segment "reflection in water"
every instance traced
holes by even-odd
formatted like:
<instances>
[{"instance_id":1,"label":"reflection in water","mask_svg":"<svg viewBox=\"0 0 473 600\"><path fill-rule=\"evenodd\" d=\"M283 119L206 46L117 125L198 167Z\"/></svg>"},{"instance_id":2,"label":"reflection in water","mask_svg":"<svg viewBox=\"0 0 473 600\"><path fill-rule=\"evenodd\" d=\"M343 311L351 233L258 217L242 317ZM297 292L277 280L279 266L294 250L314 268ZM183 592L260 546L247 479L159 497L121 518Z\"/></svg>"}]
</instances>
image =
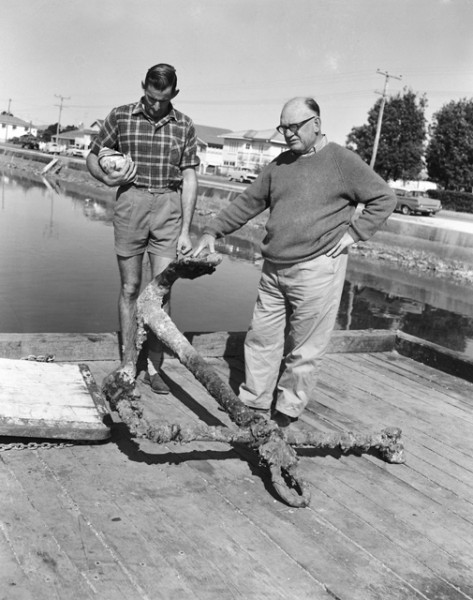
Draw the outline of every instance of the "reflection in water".
<instances>
[{"instance_id":1,"label":"reflection in water","mask_svg":"<svg viewBox=\"0 0 473 600\"><path fill-rule=\"evenodd\" d=\"M58 232L54 230L54 204L55 196L60 196L61 192L60 188L53 181L49 181L46 177L42 177L42 180L45 186L48 191L48 195L50 200L50 205L49 222L44 226L43 233L44 236L50 238L59 236Z\"/></svg>"},{"instance_id":2,"label":"reflection in water","mask_svg":"<svg viewBox=\"0 0 473 600\"><path fill-rule=\"evenodd\" d=\"M111 226L115 194L98 192L92 197L84 193L79 185L55 184L50 180L5 172L2 176L2 209L0 221L0 332L62 331L67 332L111 331L117 328L118 271L113 250L113 232ZM351 256L337 324L338 329L397 329L473 356L473 298L468 288L430 277L420 277L381 262L368 262L357 256ZM172 305L173 317L181 330L246 330L252 313L261 264L259 245L233 234L218 242L218 250L228 256L214 274L191 281L178 282L174 288ZM206 217L197 215L192 236L199 236ZM210 199L216 200L233 192L226 190L214 191Z\"/></svg>"},{"instance_id":3,"label":"reflection in water","mask_svg":"<svg viewBox=\"0 0 473 600\"><path fill-rule=\"evenodd\" d=\"M339 329L378 329L399 330L460 352L467 352L473 357L473 317L464 315L458 314L408 298L393 296L381 290L353 283L347 279L345 286L337 322Z\"/></svg>"}]
</instances>

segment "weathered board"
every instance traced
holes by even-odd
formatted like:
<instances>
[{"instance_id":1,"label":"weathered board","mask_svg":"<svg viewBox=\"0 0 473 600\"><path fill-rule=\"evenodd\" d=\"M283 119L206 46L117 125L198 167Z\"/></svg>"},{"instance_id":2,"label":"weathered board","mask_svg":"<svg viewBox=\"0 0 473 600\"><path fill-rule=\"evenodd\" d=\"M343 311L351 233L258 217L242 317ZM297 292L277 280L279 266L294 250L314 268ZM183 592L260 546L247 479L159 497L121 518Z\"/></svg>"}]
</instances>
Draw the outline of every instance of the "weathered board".
<instances>
[{"instance_id":1,"label":"weathered board","mask_svg":"<svg viewBox=\"0 0 473 600\"><path fill-rule=\"evenodd\" d=\"M110 437L110 428L105 422L108 412L106 405L89 369L86 365L50 363L0 358L0 436L80 440L103 440Z\"/></svg>"}]
</instances>

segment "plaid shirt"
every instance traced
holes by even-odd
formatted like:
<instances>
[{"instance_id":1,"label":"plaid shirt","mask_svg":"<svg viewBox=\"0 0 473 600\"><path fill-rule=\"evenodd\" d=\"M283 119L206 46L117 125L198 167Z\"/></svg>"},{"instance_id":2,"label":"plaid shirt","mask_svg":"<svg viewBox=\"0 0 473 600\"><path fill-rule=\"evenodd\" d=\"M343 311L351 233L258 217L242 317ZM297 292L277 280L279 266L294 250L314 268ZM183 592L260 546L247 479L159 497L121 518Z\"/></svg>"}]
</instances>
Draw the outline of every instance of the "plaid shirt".
<instances>
[{"instance_id":1,"label":"plaid shirt","mask_svg":"<svg viewBox=\"0 0 473 600\"><path fill-rule=\"evenodd\" d=\"M195 129L191 119L171 106L170 112L156 123L146 115L143 104L139 102L114 108L106 118L99 133L92 143L91 152L97 154L104 146L130 155L137 167L137 174L134 185L151 189L174 188L179 186L182 181L182 170L186 168L196 168L199 164Z\"/></svg>"}]
</instances>

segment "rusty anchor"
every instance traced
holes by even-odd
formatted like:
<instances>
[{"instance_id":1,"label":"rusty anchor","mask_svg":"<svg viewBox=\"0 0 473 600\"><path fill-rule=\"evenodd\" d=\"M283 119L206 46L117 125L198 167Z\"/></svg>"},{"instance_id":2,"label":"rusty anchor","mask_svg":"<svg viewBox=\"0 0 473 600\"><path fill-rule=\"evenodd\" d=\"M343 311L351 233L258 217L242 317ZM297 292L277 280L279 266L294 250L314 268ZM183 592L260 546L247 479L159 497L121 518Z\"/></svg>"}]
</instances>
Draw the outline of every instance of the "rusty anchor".
<instances>
[{"instance_id":1,"label":"rusty anchor","mask_svg":"<svg viewBox=\"0 0 473 600\"><path fill-rule=\"evenodd\" d=\"M117 411L133 436L145 438L159 444L172 442L187 443L194 441L214 441L246 445L257 452L262 463L269 468L273 486L279 497L289 505L295 507L306 507L310 501L310 489L298 472L298 457L294 447L338 448L343 452L354 450L364 453L376 448L386 461L393 463L405 463L403 446L400 440L401 430L394 427L385 429L378 433L365 434L348 432L328 434L281 429L276 423L246 407L235 394L229 385L225 383L178 329L166 312L162 308L163 300L177 278L191 279L214 272L222 258L220 254L210 254L202 257L190 258L182 257L172 262L164 271L148 284L138 298L135 317L121 365L104 379L102 389L112 409ZM137 362L140 350L147 336L148 329L152 331L207 390L238 427L235 431L226 427L212 427L202 424L191 426L165 423L158 426L148 421L135 391Z\"/></svg>"}]
</instances>

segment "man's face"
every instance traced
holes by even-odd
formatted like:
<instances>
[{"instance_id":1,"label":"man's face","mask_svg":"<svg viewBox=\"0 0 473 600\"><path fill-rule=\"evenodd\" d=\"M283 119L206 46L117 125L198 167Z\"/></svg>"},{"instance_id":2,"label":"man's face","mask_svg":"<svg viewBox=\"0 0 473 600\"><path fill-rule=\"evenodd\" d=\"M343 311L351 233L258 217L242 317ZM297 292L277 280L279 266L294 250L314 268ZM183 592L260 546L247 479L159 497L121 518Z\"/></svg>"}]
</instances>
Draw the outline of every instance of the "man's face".
<instances>
[{"instance_id":1,"label":"man's face","mask_svg":"<svg viewBox=\"0 0 473 600\"><path fill-rule=\"evenodd\" d=\"M170 104L173 98L178 94L178 90L173 90L171 86L167 87L162 91L151 85L148 85L144 90L144 103L146 111L151 118L158 120L167 114L169 111Z\"/></svg>"},{"instance_id":2,"label":"man's face","mask_svg":"<svg viewBox=\"0 0 473 600\"><path fill-rule=\"evenodd\" d=\"M284 136L287 144L292 151L297 154L304 154L310 151L317 141L317 137L320 132L320 118L313 112L302 102L297 102L286 106L282 112L279 125L284 126L299 124L305 121L294 133L289 129L285 129Z\"/></svg>"}]
</instances>

